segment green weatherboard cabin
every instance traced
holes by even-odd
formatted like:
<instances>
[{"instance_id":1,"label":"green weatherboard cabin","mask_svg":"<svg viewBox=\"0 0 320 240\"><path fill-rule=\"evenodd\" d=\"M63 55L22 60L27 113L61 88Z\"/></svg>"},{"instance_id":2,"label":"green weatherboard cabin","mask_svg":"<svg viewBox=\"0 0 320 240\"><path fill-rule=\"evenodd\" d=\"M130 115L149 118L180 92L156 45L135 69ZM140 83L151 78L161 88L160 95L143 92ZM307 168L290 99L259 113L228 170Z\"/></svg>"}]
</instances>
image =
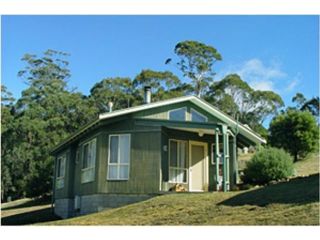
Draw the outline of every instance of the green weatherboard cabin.
<instances>
[{"instance_id":1,"label":"green weatherboard cabin","mask_svg":"<svg viewBox=\"0 0 320 240\"><path fill-rule=\"evenodd\" d=\"M188 192L229 191L237 182L237 147L264 144L265 140L249 128L241 124L200 98L193 96L186 96L158 102L150 103L150 91L147 87L145 94L145 104L121 110L100 114L98 118L75 133L53 149L52 153L55 157L54 186L54 199L55 213L64 218L81 214L99 211L105 208L111 208L147 199L155 195L166 192L177 185Z\"/></svg>"}]
</instances>

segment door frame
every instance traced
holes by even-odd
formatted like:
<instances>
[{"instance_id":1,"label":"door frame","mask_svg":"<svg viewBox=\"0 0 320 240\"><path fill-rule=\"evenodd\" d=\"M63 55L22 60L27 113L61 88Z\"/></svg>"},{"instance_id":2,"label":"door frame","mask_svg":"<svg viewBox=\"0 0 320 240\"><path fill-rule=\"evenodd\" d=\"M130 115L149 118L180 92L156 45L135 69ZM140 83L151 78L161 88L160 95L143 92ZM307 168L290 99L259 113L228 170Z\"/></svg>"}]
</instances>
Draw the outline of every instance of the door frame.
<instances>
[{"instance_id":1,"label":"door frame","mask_svg":"<svg viewBox=\"0 0 320 240\"><path fill-rule=\"evenodd\" d=\"M193 190L192 187L192 170L191 172L192 164L192 145L201 146L205 147L204 148L204 159L202 175L203 175L203 186L208 185L209 181L209 177L208 160L208 144L207 142L193 141L189 141L189 167L188 171L189 179L189 191L192 192L202 192L206 191L202 189L200 190Z\"/></svg>"}]
</instances>

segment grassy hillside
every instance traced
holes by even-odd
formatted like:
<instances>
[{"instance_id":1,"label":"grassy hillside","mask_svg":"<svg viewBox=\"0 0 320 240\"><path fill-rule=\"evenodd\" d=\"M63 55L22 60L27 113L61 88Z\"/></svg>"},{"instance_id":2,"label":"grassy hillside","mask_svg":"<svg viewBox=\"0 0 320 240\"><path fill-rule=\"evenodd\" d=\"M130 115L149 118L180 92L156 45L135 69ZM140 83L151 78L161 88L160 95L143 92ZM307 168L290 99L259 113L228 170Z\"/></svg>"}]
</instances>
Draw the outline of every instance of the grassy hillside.
<instances>
[{"instance_id":1,"label":"grassy hillside","mask_svg":"<svg viewBox=\"0 0 320 240\"><path fill-rule=\"evenodd\" d=\"M44 199L36 200L27 198L10 202L1 204L1 225L22 225L36 223L49 221L56 220L60 219L53 214L50 202L50 200L42 200Z\"/></svg>"},{"instance_id":2,"label":"grassy hillside","mask_svg":"<svg viewBox=\"0 0 320 240\"><path fill-rule=\"evenodd\" d=\"M319 155L311 155L305 160L294 164L298 176L307 176L305 177L297 177L289 181L276 184L265 187L255 188L247 191L203 193L173 193L160 196L138 203L115 209L107 210L97 213L65 220L57 220L58 218L53 215L48 202L36 202L29 199L15 201L10 203L2 204L2 210L1 223L4 225L11 225L39 223L42 225L319 225Z\"/></svg>"},{"instance_id":3,"label":"grassy hillside","mask_svg":"<svg viewBox=\"0 0 320 240\"><path fill-rule=\"evenodd\" d=\"M186 193L170 194L156 197L147 201L138 203L115 209L105 211L80 217L52 222L45 224L54 225L319 225L319 174L315 174L305 178L297 178L290 181L248 191L221 193Z\"/></svg>"},{"instance_id":4,"label":"grassy hillside","mask_svg":"<svg viewBox=\"0 0 320 240\"><path fill-rule=\"evenodd\" d=\"M307 176L311 174L314 174L319 173L320 169L319 168L320 161L319 160L319 154L309 154L305 159L297 162L294 165L296 171L296 175L301 176Z\"/></svg>"}]
</instances>

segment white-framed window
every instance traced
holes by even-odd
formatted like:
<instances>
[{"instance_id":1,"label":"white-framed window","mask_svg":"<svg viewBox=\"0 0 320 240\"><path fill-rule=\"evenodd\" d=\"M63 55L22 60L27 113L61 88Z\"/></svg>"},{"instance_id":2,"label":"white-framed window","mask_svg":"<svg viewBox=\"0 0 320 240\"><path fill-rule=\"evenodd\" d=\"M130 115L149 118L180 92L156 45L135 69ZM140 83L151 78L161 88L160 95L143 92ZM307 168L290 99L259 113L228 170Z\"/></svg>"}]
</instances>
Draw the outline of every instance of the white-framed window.
<instances>
[{"instance_id":1,"label":"white-framed window","mask_svg":"<svg viewBox=\"0 0 320 240\"><path fill-rule=\"evenodd\" d=\"M95 177L95 173L96 153L96 140L95 138L87 142L82 145L82 162L81 179L81 183L85 183L89 182L94 181Z\"/></svg>"},{"instance_id":2,"label":"white-framed window","mask_svg":"<svg viewBox=\"0 0 320 240\"><path fill-rule=\"evenodd\" d=\"M212 164L216 164L216 154L215 143L214 143L212 144L211 145L211 152ZM222 153L223 153L222 143L219 143L219 150L220 156L219 161L219 165L222 165L223 163Z\"/></svg>"},{"instance_id":3,"label":"white-framed window","mask_svg":"<svg viewBox=\"0 0 320 240\"><path fill-rule=\"evenodd\" d=\"M130 148L131 150L130 143L130 134L121 134L117 135L109 135L109 146L108 167L107 180L128 180L129 178L130 160Z\"/></svg>"},{"instance_id":4,"label":"white-framed window","mask_svg":"<svg viewBox=\"0 0 320 240\"><path fill-rule=\"evenodd\" d=\"M183 108L179 108L177 109L171 110L168 112L169 120L183 121L187 120L186 119L187 108L185 107L181 107Z\"/></svg>"},{"instance_id":5,"label":"white-framed window","mask_svg":"<svg viewBox=\"0 0 320 240\"><path fill-rule=\"evenodd\" d=\"M187 175L188 170L187 165L188 154L187 153L187 141L175 140L171 140L170 138L169 143L169 182L176 183L186 183L188 182Z\"/></svg>"},{"instance_id":6,"label":"white-framed window","mask_svg":"<svg viewBox=\"0 0 320 240\"><path fill-rule=\"evenodd\" d=\"M56 176L56 188L59 189L64 187L65 170L66 168L66 155L65 153L61 155L57 158Z\"/></svg>"},{"instance_id":7,"label":"white-framed window","mask_svg":"<svg viewBox=\"0 0 320 240\"><path fill-rule=\"evenodd\" d=\"M191 108L191 121L196 122L207 122L208 120L208 118L204 115L195 110L196 109Z\"/></svg>"}]
</instances>

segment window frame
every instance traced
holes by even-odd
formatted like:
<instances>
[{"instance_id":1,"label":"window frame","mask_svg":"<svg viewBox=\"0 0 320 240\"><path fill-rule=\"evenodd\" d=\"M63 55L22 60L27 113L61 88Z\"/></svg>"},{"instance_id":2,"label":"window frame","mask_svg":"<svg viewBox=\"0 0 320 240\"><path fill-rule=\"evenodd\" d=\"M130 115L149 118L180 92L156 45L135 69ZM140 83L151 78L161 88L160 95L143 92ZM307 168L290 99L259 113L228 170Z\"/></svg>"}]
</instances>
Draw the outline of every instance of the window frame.
<instances>
[{"instance_id":1,"label":"window frame","mask_svg":"<svg viewBox=\"0 0 320 240\"><path fill-rule=\"evenodd\" d=\"M193 121L192 116L192 112L196 112L194 113L198 114L206 120L203 122L208 122L208 117L196 110L197 109L191 108L190 111L190 121L193 122L200 122L198 121Z\"/></svg>"},{"instance_id":2,"label":"window frame","mask_svg":"<svg viewBox=\"0 0 320 240\"><path fill-rule=\"evenodd\" d=\"M109 134L108 139L108 158L107 171L107 175L106 180L109 181L127 181L130 179L130 175L131 149L131 134ZM129 151L128 158L129 156L128 163L121 163L120 160L120 136L128 136L129 140L128 151ZM110 148L111 146L111 137L118 137L118 147L117 152L118 150L117 159L117 163L112 163L110 162L111 154ZM128 177L126 178L120 178L120 167L122 166L128 166ZM117 178L110 178L109 173L109 167L112 166L116 166L117 168Z\"/></svg>"},{"instance_id":3,"label":"window frame","mask_svg":"<svg viewBox=\"0 0 320 240\"><path fill-rule=\"evenodd\" d=\"M187 107L179 107L181 108L176 108L168 111L168 120L175 121L187 121L187 111L188 113L187 109L188 111ZM183 109L185 110L184 119L185 120L176 120L170 119L170 114L171 112L180 110Z\"/></svg>"},{"instance_id":4,"label":"window frame","mask_svg":"<svg viewBox=\"0 0 320 240\"><path fill-rule=\"evenodd\" d=\"M60 189L64 188L64 181L66 170L66 165L67 155L65 151L64 153L60 154L57 158L56 176L56 189ZM64 164L62 175L58 175L62 173L61 172L62 161L60 160L63 160L63 166Z\"/></svg>"},{"instance_id":5,"label":"window frame","mask_svg":"<svg viewBox=\"0 0 320 240\"><path fill-rule=\"evenodd\" d=\"M169 183L182 184L188 184L189 182L189 157L188 142L187 140L169 139L169 146L168 157L169 161L168 162L168 181ZM171 165L171 142L173 142L173 141L177 143L177 166L179 162L179 157L180 151L178 150L179 142L184 142L186 145L186 158L185 163L186 167L185 168L179 167L173 167L169 166ZM172 169L177 170L181 170L186 172L186 179L185 183L183 180L182 182L174 181L171 180L170 171Z\"/></svg>"},{"instance_id":6,"label":"window frame","mask_svg":"<svg viewBox=\"0 0 320 240\"><path fill-rule=\"evenodd\" d=\"M81 149L81 174L80 179L82 184L91 182L95 181L95 170L96 164L97 146L97 139L95 138L93 138L83 143ZM88 146L88 152L90 148L90 144L92 143L95 142L94 155L94 159L90 161L93 162L93 165L89 166L88 164L88 166L84 168L84 148L87 144ZM83 175L87 172L90 172L88 171L93 171L93 178L91 179L84 179Z\"/></svg>"}]
</instances>

